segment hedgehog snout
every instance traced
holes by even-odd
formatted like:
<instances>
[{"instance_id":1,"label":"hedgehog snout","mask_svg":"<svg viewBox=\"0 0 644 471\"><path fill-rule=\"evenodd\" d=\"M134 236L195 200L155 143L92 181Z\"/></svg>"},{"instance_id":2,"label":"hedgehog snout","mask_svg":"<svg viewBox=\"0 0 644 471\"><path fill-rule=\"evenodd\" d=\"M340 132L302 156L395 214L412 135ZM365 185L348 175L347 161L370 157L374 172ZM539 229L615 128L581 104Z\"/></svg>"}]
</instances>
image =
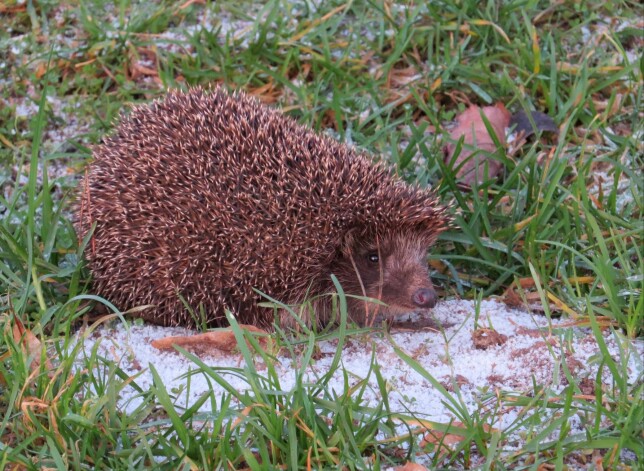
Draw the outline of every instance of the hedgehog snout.
<instances>
[{"instance_id":1,"label":"hedgehog snout","mask_svg":"<svg viewBox=\"0 0 644 471\"><path fill-rule=\"evenodd\" d=\"M432 308L436 305L437 301L437 297L436 293L433 289L425 288L420 288L415 291L412 295L412 302L417 306L421 308Z\"/></svg>"}]
</instances>

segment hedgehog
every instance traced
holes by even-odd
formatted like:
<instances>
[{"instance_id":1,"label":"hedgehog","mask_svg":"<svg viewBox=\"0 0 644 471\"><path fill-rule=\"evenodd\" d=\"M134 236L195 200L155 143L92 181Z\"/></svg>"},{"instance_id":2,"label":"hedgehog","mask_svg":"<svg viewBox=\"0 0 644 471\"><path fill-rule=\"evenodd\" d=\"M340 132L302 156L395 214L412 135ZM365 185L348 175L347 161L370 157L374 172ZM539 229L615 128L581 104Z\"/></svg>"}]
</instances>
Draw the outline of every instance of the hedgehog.
<instances>
[{"instance_id":1,"label":"hedgehog","mask_svg":"<svg viewBox=\"0 0 644 471\"><path fill-rule=\"evenodd\" d=\"M315 132L243 92L230 93L220 87L170 91L164 98L130 109L110 135L93 148L93 161L88 167L78 207L77 228L81 237L92 234L85 253L95 292L123 310L141 306L134 315L152 323L167 326L227 327L226 310L230 311L238 322L270 330L274 325L291 326L297 323L321 326L336 322L333 274L346 294L348 319L362 326L392 319L404 313L429 311L438 301L428 272L427 253L441 232L451 225L448 211L432 190L407 184L382 162L376 162L366 153ZM290 306L309 306L299 310L301 321L296 322L288 312L260 306L265 294Z\"/></svg>"}]
</instances>

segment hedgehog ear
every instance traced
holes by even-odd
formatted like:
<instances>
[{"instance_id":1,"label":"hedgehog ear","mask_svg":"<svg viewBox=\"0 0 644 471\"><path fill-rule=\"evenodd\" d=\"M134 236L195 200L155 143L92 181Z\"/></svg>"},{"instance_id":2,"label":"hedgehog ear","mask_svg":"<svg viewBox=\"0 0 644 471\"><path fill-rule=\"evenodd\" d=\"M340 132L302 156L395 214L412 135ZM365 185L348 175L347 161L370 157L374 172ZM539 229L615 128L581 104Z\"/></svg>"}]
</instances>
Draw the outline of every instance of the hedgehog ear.
<instances>
[{"instance_id":1,"label":"hedgehog ear","mask_svg":"<svg viewBox=\"0 0 644 471\"><path fill-rule=\"evenodd\" d=\"M417 236L420 243L429 247L433 246L435 244L438 234L444 230L439 227L437 231L436 224L426 224L418 228L417 232Z\"/></svg>"},{"instance_id":2,"label":"hedgehog ear","mask_svg":"<svg viewBox=\"0 0 644 471\"><path fill-rule=\"evenodd\" d=\"M341 242L340 251L344 257L349 258L354 252L355 245L358 238L358 232L357 228L352 228L347 231L344 236Z\"/></svg>"},{"instance_id":3,"label":"hedgehog ear","mask_svg":"<svg viewBox=\"0 0 644 471\"><path fill-rule=\"evenodd\" d=\"M358 227L350 228L345 234L340 245L340 250L343 256L347 258L350 258L360 251L373 250L378 248L378 237Z\"/></svg>"}]
</instances>

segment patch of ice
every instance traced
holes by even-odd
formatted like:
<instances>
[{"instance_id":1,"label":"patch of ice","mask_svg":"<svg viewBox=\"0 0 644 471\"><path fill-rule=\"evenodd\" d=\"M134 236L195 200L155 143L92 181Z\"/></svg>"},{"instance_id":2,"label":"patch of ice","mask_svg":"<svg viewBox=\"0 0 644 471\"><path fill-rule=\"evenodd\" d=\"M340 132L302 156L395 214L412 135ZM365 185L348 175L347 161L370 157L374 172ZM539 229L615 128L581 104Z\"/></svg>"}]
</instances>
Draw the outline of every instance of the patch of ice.
<instances>
[{"instance_id":1,"label":"patch of ice","mask_svg":"<svg viewBox=\"0 0 644 471\"><path fill-rule=\"evenodd\" d=\"M16 117L23 118L28 118L32 117L36 115L38 111L38 105L31 101L31 100L27 98L17 105L15 111Z\"/></svg>"},{"instance_id":2,"label":"patch of ice","mask_svg":"<svg viewBox=\"0 0 644 471\"><path fill-rule=\"evenodd\" d=\"M368 376L373 351L389 389L389 402L393 412L415 412L419 417L447 423L456 417L446 405L446 397L395 352L394 345L398 347L422 366L426 372L451 391L456 381L460 386L460 402L470 413L480 409L482 403L491 400L491 392L498 390L520 394L531 394L534 380L539 385L559 393L567 384L562 368L564 362L575 378L596 378L601 353L590 330L563 326L564 321L511 309L492 300L481 302L479 308L469 301L444 301L434 309L433 315L437 323L443 326L440 330L400 331L391 333L392 343L378 334L347 339L342 354L342 369L351 373L352 385L367 377L370 387L364 396L365 406L377 406L382 400L374 375ZM177 353L160 352L150 345L151 340L174 335L191 335L184 329L149 326L132 326L128 332L121 324L111 328L101 328L88 338L79 337L86 352L97 346L100 354L119 364L130 375L141 374L136 381L144 391L153 385L149 367L154 366L167 389L180 391L178 405L187 407L212 388L214 395L224 394L224 389L202 373L192 374L190 382L190 394L186 393L185 374L197 371L196 365ZM606 333L604 339L611 356L618 362L628 362L630 383L642 377L644 344L635 342L633 351L620 349L618 335ZM313 383L329 371L337 344L332 341L319 342L320 356L306 369L306 378ZM476 327L492 327L499 333L507 336L506 344L479 351L473 344L472 334ZM293 387L299 359L279 356L276 368L282 390L287 391ZM210 366L234 368L244 367L241 356L224 354L202 359ZM490 425L503 429L515 424L518 412L509 407L505 407ZM133 411L142 401L134 389L124 389L119 402L125 411ZM243 378L233 374L222 373L222 377L238 391L248 390L249 386ZM330 382L330 387L340 395L345 391L342 371L337 371ZM573 433L583 431L583 423L571 423ZM521 439L517 430L511 443L520 446ZM607 369L602 379L610 385ZM209 411L209 402L202 406L203 411Z\"/></svg>"}]
</instances>

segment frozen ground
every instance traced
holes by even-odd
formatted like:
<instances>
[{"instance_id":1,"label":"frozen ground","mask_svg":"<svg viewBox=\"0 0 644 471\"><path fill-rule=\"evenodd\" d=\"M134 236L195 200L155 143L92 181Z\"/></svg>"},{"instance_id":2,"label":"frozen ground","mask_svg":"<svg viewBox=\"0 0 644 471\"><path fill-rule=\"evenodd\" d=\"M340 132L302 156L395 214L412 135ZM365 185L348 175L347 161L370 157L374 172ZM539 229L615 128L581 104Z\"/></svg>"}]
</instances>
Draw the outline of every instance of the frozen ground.
<instances>
[{"instance_id":1,"label":"frozen ground","mask_svg":"<svg viewBox=\"0 0 644 471\"><path fill-rule=\"evenodd\" d=\"M393 329L391 339L449 391L453 392L456 385L460 388L460 399L470 412L480 410L482 404L493 408L497 391L531 396L535 385L542 386L556 394L568 384L562 366L564 362L580 388L579 395L595 396L595 380L602 355L590 329L576 327L566 320L549 320L545 317L507 308L504 304L491 300L482 302L479 309L478 328L490 328L500 335L500 344L483 349L477 348L472 335L475 330L475 304L470 301L444 301L433 310L437 328L426 328L420 331ZM149 326L131 326L128 331L119 322L116 326L100 328L82 339L87 353L99 342L99 354L119 363L129 375L142 374L135 380L144 391L153 385L149 365L154 365L168 390L177 392L177 405L188 406L211 387L218 394L223 394L223 388L200 372L192 376L188 395L184 375L199 367L178 353L161 352L150 345L151 341L162 337L192 334L184 329ZM348 339L342 353L342 367L351 373L352 385L368 376L373 351L390 390L389 397L392 412L415 413L419 418L446 423L456 418L446 405L446 398L425 378L411 368L394 350L390 341L381 334L354 336ZM628 351L628 344L619 335L606 330L603 336L610 354L618 363L627 362L630 383L641 380L644 343L635 343L634 351ZM334 340L319 343L321 354L307 370L311 383L329 370L337 344ZM278 356L277 370L282 390L288 391L293 387L297 360L284 356ZM506 429L514 424L523 409L505 404L493 416L492 428ZM223 354L201 358L208 366L239 368L244 366L241 354ZM120 404L127 411L133 411L140 402L135 389L124 389ZM366 405L375 407L381 400L373 373L369 379L370 389L365 396ZM236 390L250 389L244 379L231 373L222 375ZM343 375L339 368L331 384L339 395L343 390ZM520 428L513 435L516 441L505 443L508 450L521 445ZM571 424L572 434L584 432L579 421ZM604 369L603 381L608 389L609 373ZM202 411L209 412L210 402L205 402Z\"/></svg>"}]
</instances>

